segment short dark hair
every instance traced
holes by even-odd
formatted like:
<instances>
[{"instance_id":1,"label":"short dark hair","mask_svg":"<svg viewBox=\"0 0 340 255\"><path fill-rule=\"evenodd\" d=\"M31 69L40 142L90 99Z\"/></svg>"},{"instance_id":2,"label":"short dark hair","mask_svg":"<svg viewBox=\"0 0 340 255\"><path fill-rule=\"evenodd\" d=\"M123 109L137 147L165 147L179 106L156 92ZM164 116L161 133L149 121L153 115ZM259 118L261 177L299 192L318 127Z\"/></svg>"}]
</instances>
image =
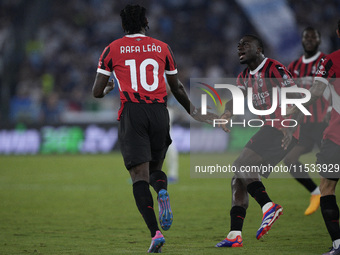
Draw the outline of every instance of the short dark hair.
<instances>
[{"instance_id":1,"label":"short dark hair","mask_svg":"<svg viewBox=\"0 0 340 255\"><path fill-rule=\"evenodd\" d=\"M301 37L302 35L303 37L303 33L306 31L313 31L317 32L318 35L321 39L321 34L319 30L318 30L313 27L309 26L307 27L303 30Z\"/></svg>"},{"instance_id":2,"label":"short dark hair","mask_svg":"<svg viewBox=\"0 0 340 255\"><path fill-rule=\"evenodd\" d=\"M338 21L338 30L340 33L340 18Z\"/></svg>"},{"instance_id":3,"label":"short dark hair","mask_svg":"<svg viewBox=\"0 0 340 255\"><path fill-rule=\"evenodd\" d=\"M255 35L251 34L248 34L243 37L249 37L256 41L258 45L258 47L259 47L263 50L261 51L263 55L264 53L264 46L263 42L261 38Z\"/></svg>"},{"instance_id":4,"label":"short dark hair","mask_svg":"<svg viewBox=\"0 0 340 255\"><path fill-rule=\"evenodd\" d=\"M146 9L143 7L139 5L132 5L128 4L123 10L121 10L120 14L122 21L123 28L126 33L131 34L137 33L141 31L143 27L146 31L148 27L148 22L146 16Z\"/></svg>"}]
</instances>

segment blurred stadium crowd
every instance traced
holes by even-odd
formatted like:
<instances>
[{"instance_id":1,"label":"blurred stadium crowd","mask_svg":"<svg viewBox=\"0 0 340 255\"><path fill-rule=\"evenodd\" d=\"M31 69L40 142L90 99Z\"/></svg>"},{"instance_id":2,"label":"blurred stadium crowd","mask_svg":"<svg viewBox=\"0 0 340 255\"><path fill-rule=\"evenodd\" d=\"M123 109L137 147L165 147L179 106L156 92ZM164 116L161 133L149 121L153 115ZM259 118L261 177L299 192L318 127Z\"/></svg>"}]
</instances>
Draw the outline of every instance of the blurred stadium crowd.
<instances>
[{"instance_id":1,"label":"blurred stadium crowd","mask_svg":"<svg viewBox=\"0 0 340 255\"><path fill-rule=\"evenodd\" d=\"M21 122L28 123L43 123L52 124L61 122L64 112L91 112L110 111L119 107L118 94L117 90L103 100L92 99L91 90L96 72L98 59L104 47L112 41L124 35L121 27L119 12L129 1L95 0L1 0L0 5L0 63L1 83L0 96L1 103L0 124ZM236 50L238 40L245 34L257 32L236 1L212 0L148 0L135 2L146 6L150 27L147 34L168 43L174 52L179 71L179 76L187 87L191 78L200 77L235 77L243 67L239 65ZM321 49L327 54L339 47L334 33L336 21L340 18L340 0L288 0L288 4L292 9L300 32L307 26L313 26L321 31L323 41ZM266 49L267 57L274 53Z\"/></svg>"}]
</instances>

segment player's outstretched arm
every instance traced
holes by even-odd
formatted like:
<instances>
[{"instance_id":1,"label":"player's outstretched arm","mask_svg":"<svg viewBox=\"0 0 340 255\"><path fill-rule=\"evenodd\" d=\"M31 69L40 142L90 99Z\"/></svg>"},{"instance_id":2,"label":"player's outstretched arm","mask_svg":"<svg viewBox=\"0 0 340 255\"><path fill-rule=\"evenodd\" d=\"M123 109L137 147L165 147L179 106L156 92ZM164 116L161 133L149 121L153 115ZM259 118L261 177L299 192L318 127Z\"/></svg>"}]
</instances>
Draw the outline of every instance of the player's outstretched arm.
<instances>
[{"instance_id":1,"label":"player's outstretched arm","mask_svg":"<svg viewBox=\"0 0 340 255\"><path fill-rule=\"evenodd\" d=\"M213 120L219 118L216 114L209 112L208 111L206 115L201 115L201 111L194 106L191 102L187 94L183 85L179 80L177 74L173 75L166 75L168 83L170 87L170 89L176 99L194 119L198 121L203 122L210 124L212 124Z\"/></svg>"},{"instance_id":2,"label":"player's outstretched arm","mask_svg":"<svg viewBox=\"0 0 340 255\"><path fill-rule=\"evenodd\" d=\"M218 118L222 119L226 119L229 122L233 115L233 99L231 99L226 102L225 107L224 113ZM231 130L227 128L227 124L220 124L219 127L221 127L224 131L229 133L230 131ZM246 96L246 94L245 90L242 90L244 96Z\"/></svg>"},{"instance_id":3,"label":"player's outstretched arm","mask_svg":"<svg viewBox=\"0 0 340 255\"><path fill-rule=\"evenodd\" d=\"M99 73L97 73L94 84L92 89L92 93L95 98L102 98L112 90L113 90L115 85L114 84L113 80L109 81L109 76Z\"/></svg>"},{"instance_id":4,"label":"player's outstretched arm","mask_svg":"<svg viewBox=\"0 0 340 255\"><path fill-rule=\"evenodd\" d=\"M313 85L309 90L311 94L311 99L307 102L301 105L305 106L303 107L307 107L310 105L314 104L317 100L318 98L322 96L327 86L326 84L318 80L317 80L315 81L314 81ZM295 106L287 107L286 114L288 116L293 114L300 110L298 108L298 107Z\"/></svg>"}]
</instances>

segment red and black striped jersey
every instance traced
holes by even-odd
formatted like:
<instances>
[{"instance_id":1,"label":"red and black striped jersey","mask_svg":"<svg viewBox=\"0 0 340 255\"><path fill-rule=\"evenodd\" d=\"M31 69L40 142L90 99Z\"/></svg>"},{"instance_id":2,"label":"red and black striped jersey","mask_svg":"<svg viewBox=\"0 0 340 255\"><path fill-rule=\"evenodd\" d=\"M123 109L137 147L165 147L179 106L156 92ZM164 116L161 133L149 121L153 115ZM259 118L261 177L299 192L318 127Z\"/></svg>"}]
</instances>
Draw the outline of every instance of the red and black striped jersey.
<instances>
[{"instance_id":1,"label":"red and black striped jersey","mask_svg":"<svg viewBox=\"0 0 340 255\"><path fill-rule=\"evenodd\" d=\"M316 73L318 65L321 59L326 56L323 52L319 52L312 57L307 59L306 59L304 55L298 59L289 64L288 69L294 78L295 82L298 86L309 90L313 83L314 77ZM328 100L329 96L329 90L326 90L323 97L319 98L315 104L309 106L308 109L312 115L304 117L304 123L318 123L323 122L324 117L327 112L327 109L329 104Z\"/></svg>"},{"instance_id":2,"label":"red and black striped jersey","mask_svg":"<svg viewBox=\"0 0 340 255\"><path fill-rule=\"evenodd\" d=\"M326 56L321 62L314 80L327 84L330 89L331 93L332 101L332 105L331 118L328 127L325 129L323 138L328 139L339 145L340 145L340 131L339 133L340 127L340 49Z\"/></svg>"},{"instance_id":3,"label":"red and black striped jersey","mask_svg":"<svg viewBox=\"0 0 340 255\"><path fill-rule=\"evenodd\" d=\"M296 86L290 74L284 65L277 61L269 58L265 58L259 66L254 70L250 70L248 66L244 71L239 74L237 80L237 86L242 89L246 91L250 87L253 89L252 102L255 109L260 110L269 110L272 106L273 100L273 96L277 97L277 102L280 102L280 95L279 90L283 87L287 87ZM278 129L282 128L281 121L284 120L283 116L281 114L281 108L280 103L275 111L269 115L259 115L259 118L264 121L265 125L272 125ZM278 93L275 95L273 95L273 90L274 86L278 88ZM275 122L270 121L275 119Z\"/></svg>"},{"instance_id":4,"label":"red and black striped jersey","mask_svg":"<svg viewBox=\"0 0 340 255\"><path fill-rule=\"evenodd\" d=\"M113 73L117 81L120 93L121 107L118 113L118 121L120 118L121 113L126 102L143 103L166 103L167 98L166 85L164 74L177 74L177 68L171 49L166 43L141 34L134 34L132 35L127 35L110 43L104 50L100 57L97 72L109 76Z\"/></svg>"}]
</instances>

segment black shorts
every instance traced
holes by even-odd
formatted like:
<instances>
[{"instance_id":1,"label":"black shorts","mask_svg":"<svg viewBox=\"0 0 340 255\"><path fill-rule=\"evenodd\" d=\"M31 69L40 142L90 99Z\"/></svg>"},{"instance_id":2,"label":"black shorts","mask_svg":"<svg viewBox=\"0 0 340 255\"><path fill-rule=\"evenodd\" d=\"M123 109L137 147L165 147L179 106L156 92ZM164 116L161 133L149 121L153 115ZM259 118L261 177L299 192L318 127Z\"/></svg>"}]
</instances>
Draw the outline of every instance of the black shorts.
<instances>
[{"instance_id":1,"label":"black shorts","mask_svg":"<svg viewBox=\"0 0 340 255\"><path fill-rule=\"evenodd\" d=\"M321 148L320 152L316 154L317 158L317 166L320 165L320 175L325 178L336 181L339 180L340 176L339 168L340 164L340 145L337 144L328 139L322 141Z\"/></svg>"},{"instance_id":2,"label":"black shorts","mask_svg":"<svg viewBox=\"0 0 340 255\"><path fill-rule=\"evenodd\" d=\"M252 150L262 157L265 165L266 164L273 166L277 165L286 155L297 143L297 139L293 137L291 142L285 151L282 146L283 133L279 130L273 127L267 125L262 127L250 140L245 147L246 147Z\"/></svg>"},{"instance_id":3,"label":"black shorts","mask_svg":"<svg viewBox=\"0 0 340 255\"><path fill-rule=\"evenodd\" d=\"M128 170L135 166L145 162L156 161L164 159L168 148L172 141L170 137L169 116L167 108L164 104L146 104L132 103L128 102L124 106L119 125L118 134L120 149L123 156L125 165Z\"/></svg>"},{"instance_id":4,"label":"black shorts","mask_svg":"<svg viewBox=\"0 0 340 255\"><path fill-rule=\"evenodd\" d=\"M307 153L313 150L315 143L320 149L324 130L327 126L327 123L323 122L319 123L304 123L300 125L300 129L298 145L303 147L305 148L304 153Z\"/></svg>"}]
</instances>

